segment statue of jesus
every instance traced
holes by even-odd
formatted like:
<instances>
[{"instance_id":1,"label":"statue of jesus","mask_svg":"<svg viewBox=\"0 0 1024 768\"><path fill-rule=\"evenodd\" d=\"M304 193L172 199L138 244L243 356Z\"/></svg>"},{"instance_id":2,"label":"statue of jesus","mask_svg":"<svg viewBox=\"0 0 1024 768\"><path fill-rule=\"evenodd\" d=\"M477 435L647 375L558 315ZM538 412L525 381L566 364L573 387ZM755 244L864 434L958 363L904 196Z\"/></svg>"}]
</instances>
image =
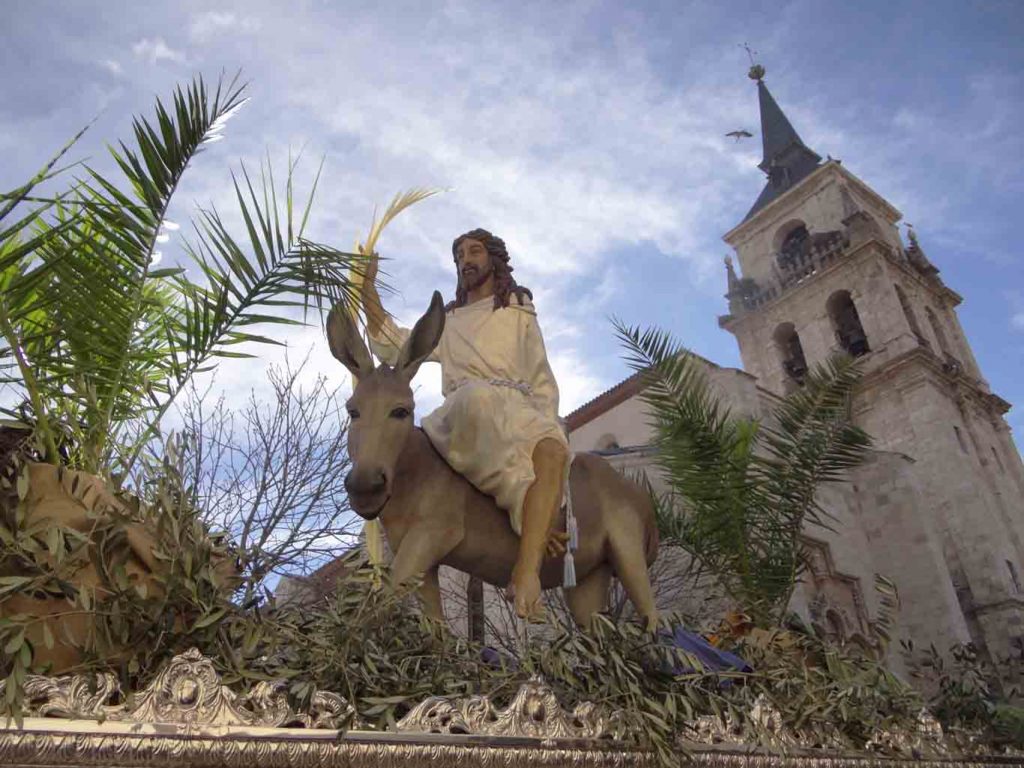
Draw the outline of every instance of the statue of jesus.
<instances>
[{"instance_id":1,"label":"statue of jesus","mask_svg":"<svg viewBox=\"0 0 1024 768\"><path fill-rule=\"evenodd\" d=\"M537 608L541 590L539 571L545 552L562 553L565 537L551 532L561 503L569 459L568 440L558 418L558 389L547 358L530 291L516 283L504 241L481 228L456 237L451 247L457 271L456 298L447 305L444 331L437 348L427 360L441 363L443 404L421 421L422 428L445 462L508 512L511 526L520 537L519 551L509 586L518 616L529 617ZM367 272L362 297L372 349L382 361L393 366L410 331L395 325L385 312L374 283L378 264L375 258Z\"/></svg>"}]
</instances>

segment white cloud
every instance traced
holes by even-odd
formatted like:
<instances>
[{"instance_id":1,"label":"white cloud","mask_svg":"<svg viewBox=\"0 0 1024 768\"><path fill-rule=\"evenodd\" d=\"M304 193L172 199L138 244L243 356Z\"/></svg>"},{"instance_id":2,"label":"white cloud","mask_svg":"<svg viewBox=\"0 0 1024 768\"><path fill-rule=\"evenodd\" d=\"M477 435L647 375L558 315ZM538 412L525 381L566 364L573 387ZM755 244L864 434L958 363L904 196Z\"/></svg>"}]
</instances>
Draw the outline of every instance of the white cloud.
<instances>
[{"instance_id":1,"label":"white cloud","mask_svg":"<svg viewBox=\"0 0 1024 768\"><path fill-rule=\"evenodd\" d=\"M559 387L560 403L559 411L564 416L594 397L603 388L601 380L588 372L588 365L574 349L564 349L551 353L549 361Z\"/></svg>"},{"instance_id":2,"label":"white cloud","mask_svg":"<svg viewBox=\"0 0 1024 768\"><path fill-rule=\"evenodd\" d=\"M721 233L737 222L764 182L754 166L760 158L760 138L736 144L723 133L742 125L757 131L757 92L742 78L743 52L714 53L711 46L675 47L671 75L659 59L658 41L631 27L628 14L616 14L607 37L586 26L587 14L534 8L515 10L451 0L438 17L419 12L393 17L371 10L334 11L272 4L204 11L177 20L192 45L214 42L225 60L248 60L254 100L269 119L254 126L246 117L228 127L226 141L197 163L179 200L215 199L228 219L234 209L224 164L234 157L258 158L265 146L277 160L289 145L329 153L310 236L346 248L365 231L374 204L383 205L397 189L425 183L454 189L418 206L391 225L381 244L399 294L385 303L407 324L415 320L435 286L450 298L453 279L448 245L455 234L482 225L506 238L519 281L533 289L550 354L562 388L563 412L613 383L595 371L612 371L619 352L612 343L592 354L596 326L610 339L604 318L636 311L645 319L668 314L625 292L620 274L633 278L649 266L642 255L656 249L675 259L679 268L642 278L677 283L681 304L713 294L721 310ZM774 73L773 91L801 134L817 150L844 156L857 174L906 210L937 242L937 221L960 221L949 213L960 205L941 185L924 184L908 158L952 156L948 148L964 124L941 120L940 107L911 100L886 115L887 133L871 135L821 100L798 72ZM425 366L417 380L420 415L441 400L436 366ZM151 61L185 61L163 38L144 39L132 48L138 58ZM231 361L231 386L247 390L266 361ZM1000 89L983 79L972 84L971 97L982 107ZM512 44L468 45L483 29L499 29ZM997 120L978 129L976 139L1006 136ZM787 43L783 23L765 32L780 36L774 51ZM641 255L629 264L615 261L624 248ZM256 39L239 36L261 30Z\"/></svg>"},{"instance_id":3,"label":"white cloud","mask_svg":"<svg viewBox=\"0 0 1024 768\"><path fill-rule=\"evenodd\" d=\"M1010 324L1012 328L1020 332L1024 332L1024 311L1019 311L1011 316Z\"/></svg>"},{"instance_id":4,"label":"white cloud","mask_svg":"<svg viewBox=\"0 0 1024 768\"><path fill-rule=\"evenodd\" d=\"M249 16L240 17L233 12L219 11L207 11L192 16L189 25L189 37L192 42L202 44L217 38L240 33L251 33L261 28L258 20Z\"/></svg>"},{"instance_id":5,"label":"white cloud","mask_svg":"<svg viewBox=\"0 0 1024 768\"><path fill-rule=\"evenodd\" d=\"M136 57L152 64L156 64L164 60L176 63L185 63L185 57L182 52L171 48L160 36L155 38L143 38L132 45L132 52Z\"/></svg>"},{"instance_id":6,"label":"white cloud","mask_svg":"<svg viewBox=\"0 0 1024 768\"><path fill-rule=\"evenodd\" d=\"M338 144L358 146L352 157L330 158L319 209L329 209L343 232L331 231L328 239L348 244L369 217L371 201L383 202L401 187L424 184L451 187L452 191L403 215L385 235L381 252L395 258L392 281L412 307L425 303L430 289L438 287L450 294L452 279L448 245L455 234L482 225L504 237L509 246L518 281L533 288L552 355L572 362L564 366L563 403L567 406L587 399L612 382L602 381L566 329L581 327L581 313L598 322L613 311L616 290L612 254L621 247L656 248L679 259L678 280L692 284L720 281L720 227L714 224L738 180L748 180L751 200L759 182L747 147L735 147L723 129L750 117L757 103L739 88L719 89L713 78L667 85L653 72L640 47L625 42L607 57L579 57L568 54L563 37L528 34L514 20L493 18L477 7L461 10L450 29L383 29L357 18L344 28L307 25L297 44L306 52L301 61L280 60L280 72L290 101L313 135ZM465 30L504 27L517 45L487 47L486 57L473 47L450 44ZM580 299L580 277L596 280L597 289Z\"/></svg>"},{"instance_id":7,"label":"white cloud","mask_svg":"<svg viewBox=\"0 0 1024 768\"><path fill-rule=\"evenodd\" d=\"M123 69L120 63L112 59L105 59L99 62L100 66L115 76L119 76L123 75Z\"/></svg>"}]
</instances>

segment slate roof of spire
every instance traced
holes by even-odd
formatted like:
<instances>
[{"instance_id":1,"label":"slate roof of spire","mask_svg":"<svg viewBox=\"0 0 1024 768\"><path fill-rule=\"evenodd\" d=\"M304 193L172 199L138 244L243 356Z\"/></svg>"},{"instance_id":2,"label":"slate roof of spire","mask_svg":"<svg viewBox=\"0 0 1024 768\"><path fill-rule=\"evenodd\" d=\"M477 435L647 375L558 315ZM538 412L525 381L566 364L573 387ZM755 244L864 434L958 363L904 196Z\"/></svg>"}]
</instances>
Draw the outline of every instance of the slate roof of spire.
<instances>
[{"instance_id":1,"label":"slate roof of spire","mask_svg":"<svg viewBox=\"0 0 1024 768\"><path fill-rule=\"evenodd\" d=\"M744 219L748 219L763 207L781 195L815 170L821 162L821 157L804 144L790 122L773 97L763 81L764 68L757 65L751 67L749 76L757 82L761 122L761 130L763 146L763 158L759 166L768 176L767 184Z\"/></svg>"}]
</instances>

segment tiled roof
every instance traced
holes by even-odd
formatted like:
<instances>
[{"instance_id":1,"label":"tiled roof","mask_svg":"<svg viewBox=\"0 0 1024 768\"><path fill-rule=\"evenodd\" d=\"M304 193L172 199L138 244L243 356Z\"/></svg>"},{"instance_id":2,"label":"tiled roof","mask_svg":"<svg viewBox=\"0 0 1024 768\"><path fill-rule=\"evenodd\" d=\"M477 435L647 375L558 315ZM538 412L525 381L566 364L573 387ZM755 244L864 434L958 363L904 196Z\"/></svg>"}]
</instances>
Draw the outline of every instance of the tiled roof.
<instances>
[{"instance_id":1,"label":"tiled roof","mask_svg":"<svg viewBox=\"0 0 1024 768\"><path fill-rule=\"evenodd\" d=\"M639 393L643 389L642 376L644 372L640 371L634 374L573 411L565 417L566 426L570 433Z\"/></svg>"}]
</instances>

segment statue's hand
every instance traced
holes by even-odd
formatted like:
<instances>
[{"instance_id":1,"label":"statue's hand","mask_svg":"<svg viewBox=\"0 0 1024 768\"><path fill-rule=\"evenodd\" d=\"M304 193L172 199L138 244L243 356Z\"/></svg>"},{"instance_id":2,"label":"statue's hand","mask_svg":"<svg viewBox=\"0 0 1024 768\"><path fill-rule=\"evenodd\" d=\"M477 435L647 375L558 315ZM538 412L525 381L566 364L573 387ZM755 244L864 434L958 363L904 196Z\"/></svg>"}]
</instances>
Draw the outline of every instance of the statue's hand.
<instances>
[{"instance_id":1,"label":"statue's hand","mask_svg":"<svg viewBox=\"0 0 1024 768\"><path fill-rule=\"evenodd\" d=\"M379 253L373 252L367 259L364 275L364 283L372 286L375 284L379 269Z\"/></svg>"},{"instance_id":2,"label":"statue's hand","mask_svg":"<svg viewBox=\"0 0 1024 768\"><path fill-rule=\"evenodd\" d=\"M367 259L361 293L361 298L363 309L366 314L368 330L371 336L379 332L386 317L376 285L376 279L379 267L379 253L373 252Z\"/></svg>"},{"instance_id":3,"label":"statue's hand","mask_svg":"<svg viewBox=\"0 0 1024 768\"><path fill-rule=\"evenodd\" d=\"M546 544L546 553L549 557L556 558L564 556L567 550L567 544L569 540L569 535L563 532L553 531L550 534Z\"/></svg>"}]
</instances>

